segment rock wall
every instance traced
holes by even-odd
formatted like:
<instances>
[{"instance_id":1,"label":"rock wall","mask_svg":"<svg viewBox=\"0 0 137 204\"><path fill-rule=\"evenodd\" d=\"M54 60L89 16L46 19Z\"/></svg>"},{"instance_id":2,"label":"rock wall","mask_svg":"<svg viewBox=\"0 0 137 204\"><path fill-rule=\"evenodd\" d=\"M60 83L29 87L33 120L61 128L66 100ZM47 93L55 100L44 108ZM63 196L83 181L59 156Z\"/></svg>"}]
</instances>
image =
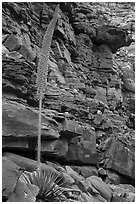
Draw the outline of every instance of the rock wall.
<instances>
[{"instance_id":1,"label":"rock wall","mask_svg":"<svg viewBox=\"0 0 137 204\"><path fill-rule=\"evenodd\" d=\"M112 184L116 184L125 183L134 185L135 173L134 169L135 159L135 84L134 80L135 68L135 41L134 37L135 29L135 6L133 2L123 3L107 3L61 2L58 20L53 36L49 62L48 79L48 83L43 102L42 119L42 161L55 161L63 165L71 165L79 172L78 168L86 168L84 175L88 173L91 167L96 169L98 175L106 182ZM37 142L38 112L38 102L36 96L36 74L42 40L45 31L49 23L52 18L56 3L14 2L3 2L2 7L2 64L3 114L3 152L11 152L31 158L36 159Z\"/></svg>"}]
</instances>

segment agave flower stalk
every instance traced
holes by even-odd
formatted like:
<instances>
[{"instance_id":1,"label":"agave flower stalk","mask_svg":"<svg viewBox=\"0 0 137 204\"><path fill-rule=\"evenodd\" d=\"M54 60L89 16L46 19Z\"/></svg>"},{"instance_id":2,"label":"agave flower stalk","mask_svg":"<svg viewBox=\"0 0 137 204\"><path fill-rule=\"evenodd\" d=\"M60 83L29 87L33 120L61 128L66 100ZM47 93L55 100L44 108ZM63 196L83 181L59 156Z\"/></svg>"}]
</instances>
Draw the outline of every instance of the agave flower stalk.
<instances>
[{"instance_id":1,"label":"agave flower stalk","mask_svg":"<svg viewBox=\"0 0 137 204\"><path fill-rule=\"evenodd\" d=\"M48 67L48 63L50 52L50 48L53 34L55 26L57 21L59 9L59 5L57 5L57 6L54 13L53 18L48 26L48 27L45 34L43 39L41 51L39 59L37 75L37 95L39 102L39 115L38 132L38 142L37 159L38 167L40 166L41 150L41 120L42 104L42 100L44 96L47 84L47 79Z\"/></svg>"}]
</instances>

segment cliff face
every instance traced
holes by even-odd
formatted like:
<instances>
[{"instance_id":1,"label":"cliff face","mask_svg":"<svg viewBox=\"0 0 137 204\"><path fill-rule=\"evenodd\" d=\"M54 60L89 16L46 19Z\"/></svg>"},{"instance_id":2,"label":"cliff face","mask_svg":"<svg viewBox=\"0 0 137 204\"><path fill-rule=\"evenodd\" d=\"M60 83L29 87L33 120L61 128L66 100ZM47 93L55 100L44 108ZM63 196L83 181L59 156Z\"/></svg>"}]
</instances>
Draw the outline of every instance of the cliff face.
<instances>
[{"instance_id":1,"label":"cliff face","mask_svg":"<svg viewBox=\"0 0 137 204\"><path fill-rule=\"evenodd\" d=\"M134 154L135 142L135 85L134 81L135 65L135 50L134 46L135 18L134 3L93 3L73 2L67 3L60 3L60 10L56 27L53 36L49 62L48 81L45 97L43 101L42 136L42 160L55 161L63 165L73 165L73 169L80 173L81 170L83 176L89 172L91 177L94 171L107 183L114 184L126 183L134 185L134 165L135 161ZM11 3L5 2L2 6L2 51L3 55L2 59L3 81L2 80L3 94L3 153L10 152L34 159L36 158L37 140L38 118L38 102L36 96L36 74L42 40L45 31L53 15L55 9L56 3L41 3L27 2Z\"/></svg>"}]
</instances>

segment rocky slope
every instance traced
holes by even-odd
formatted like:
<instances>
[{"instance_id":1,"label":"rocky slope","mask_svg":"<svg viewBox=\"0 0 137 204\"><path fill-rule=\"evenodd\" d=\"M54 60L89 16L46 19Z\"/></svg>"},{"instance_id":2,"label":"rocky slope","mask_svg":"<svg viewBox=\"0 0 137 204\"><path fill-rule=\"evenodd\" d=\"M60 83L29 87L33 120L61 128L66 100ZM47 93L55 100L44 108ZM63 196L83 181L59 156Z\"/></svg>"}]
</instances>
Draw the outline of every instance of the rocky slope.
<instances>
[{"instance_id":1,"label":"rocky slope","mask_svg":"<svg viewBox=\"0 0 137 204\"><path fill-rule=\"evenodd\" d=\"M74 2L68 3L62 2L60 5L60 10L57 24L53 36L49 62L48 83L43 102L42 119L42 162L46 162L47 166L53 166L57 171L61 171L71 184L75 188L79 189L82 195L76 199L79 201L89 201L93 202L100 201L126 201L130 202L134 201L135 161L135 85L134 81L135 67L134 57L135 58L134 38L135 28L135 7L134 3L92 3ZM19 160L26 161L32 162L36 159L37 141L38 117L38 102L36 96L36 74L42 40L45 31L49 23L52 18L56 3L40 3L18 2L20 3L5 2L2 6L2 65L3 111L2 118L3 132L2 136L4 161L9 160L28 171L30 169L26 165L22 166Z\"/></svg>"}]
</instances>

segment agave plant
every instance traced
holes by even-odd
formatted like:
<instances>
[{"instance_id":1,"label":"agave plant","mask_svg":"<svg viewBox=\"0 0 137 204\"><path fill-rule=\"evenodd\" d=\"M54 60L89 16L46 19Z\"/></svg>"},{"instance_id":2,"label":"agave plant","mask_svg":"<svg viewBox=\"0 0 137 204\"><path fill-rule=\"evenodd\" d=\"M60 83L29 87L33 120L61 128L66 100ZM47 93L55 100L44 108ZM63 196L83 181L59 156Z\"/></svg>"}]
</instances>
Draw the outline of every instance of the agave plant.
<instances>
[{"instance_id":1,"label":"agave plant","mask_svg":"<svg viewBox=\"0 0 137 204\"><path fill-rule=\"evenodd\" d=\"M64 189L63 184L64 184L63 179L63 177L60 177L57 173L48 171L46 170L42 170L41 168L31 173L26 172L24 175L24 179L26 180L26 183L29 183L39 187L39 191L36 197L36 202L61 202L67 200L67 199L63 193Z\"/></svg>"},{"instance_id":2,"label":"agave plant","mask_svg":"<svg viewBox=\"0 0 137 204\"><path fill-rule=\"evenodd\" d=\"M57 6L54 13L53 18L48 26L48 27L45 34L43 39L41 51L38 65L37 78L37 95L39 102L39 116L38 133L38 147L37 158L38 168L40 168L41 150L41 120L42 104L42 100L44 96L47 85L47 79L48 67L48 63L50 52L50 48L53 34L56 23L58 18L59 6L58 4Z\"/></svg>"}]
</instances>

